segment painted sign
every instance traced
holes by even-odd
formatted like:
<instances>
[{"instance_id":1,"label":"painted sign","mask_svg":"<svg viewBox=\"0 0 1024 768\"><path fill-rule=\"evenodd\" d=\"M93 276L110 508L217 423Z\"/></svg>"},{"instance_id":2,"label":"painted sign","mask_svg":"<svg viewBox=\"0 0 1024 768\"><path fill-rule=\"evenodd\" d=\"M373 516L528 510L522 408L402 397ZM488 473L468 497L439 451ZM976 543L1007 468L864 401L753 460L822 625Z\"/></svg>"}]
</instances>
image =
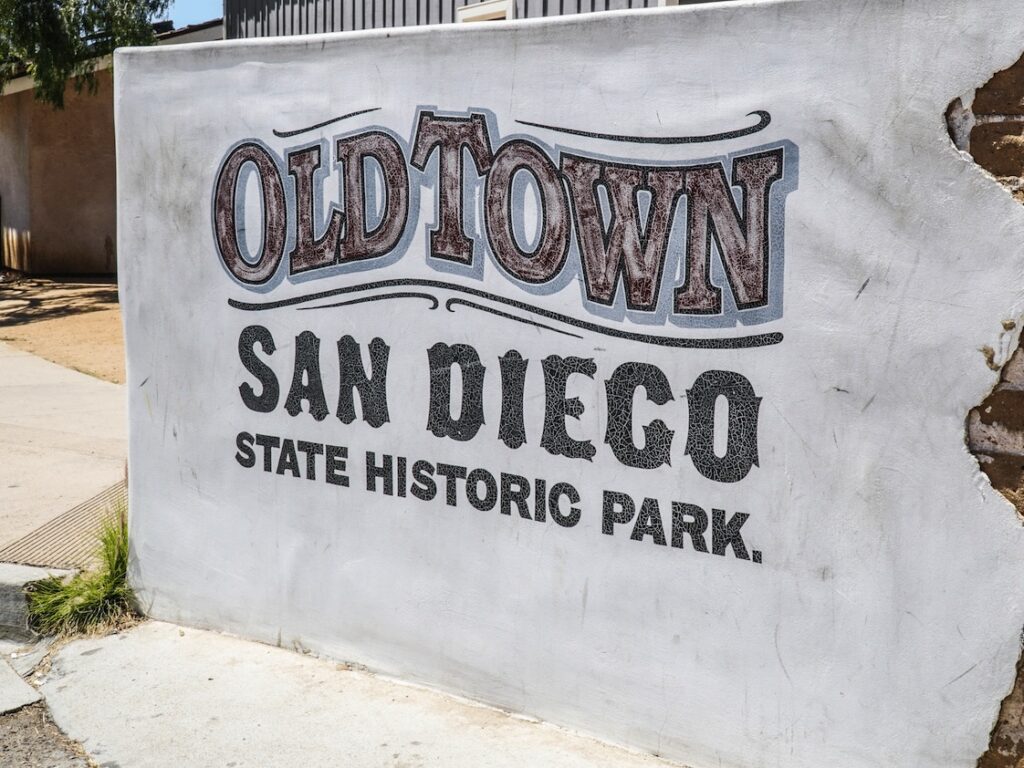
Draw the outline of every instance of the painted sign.
<instances>
[{"instance_id":1,"label":"painted sign","mask_svg":"<svg viewBox=\"0 0 1024 768\"><path fill-rule=\"evenodd\" d=\"M638 390L659 407L674 401L678 386L650 359L646 344L676 350L746 349L779 344L783 333L680 335L630 327L762 323L782 316L785 194L795 186L797 148L787 141L684 164L647 164L547 148L521 135L498 142L493 114L442 115L421 108L412 141L402 142L380 126L283 149L280 156L254 136L235 144L222 160L213 191L213 233L221 263L236 283L258 294L251 300L227 300L236 309L257 314L290 306L343 318L351 312L373 312L367 303L418 301L411 323L435 324L428 311L445 310L421 348L400 346L392 356L394 328L361 342L348 333L326 341L337 348L338 379L323 380L323 339L308 329L295 334L282 382L269 360L283 344L258 320L240 330L237 354L252 380L239 386L240 402L253 413L285 412L350 425L359 419L374 430L393 423L399 441L386 453L349 456L350 446L240 430L235 459L242 468L349 486L353 468L371 493L503 513L573 529L586 508L600 509L602 532L660 545L699 552L763 562L760 550L748 553L741 531L748 516L675 500L662 511L659 499L545 479L547 455L662 473L673 487L685 459L701 476L720 483L738 483L757 465L760 398L743 373L710 368L685 385L688 419L684 444L662 418L635 424L634 403ZM603 439L571 434L570 421L602 407L572 394L573 377L596 378L602 353L585 345L588 337L633 341L641 359L620 362L604 374ZM441 441L500 441L494 457L517 471L496 471L401 455L403 435L425 427ZM466 310L499 318L493 333L516 343L495 360L484 361L472 343L449 343L453 325L467 322ZM758 110L755 127L713 136L675 137L608 136L543 126L548 131L641 145L718 143L755 133L770 124L770 113ZM389 402L388 378L416 378L412 369L425 365L429 396L425 413ZM372 278L418 256L436 276ZM289 139L380 110L371 107L303 129L273 132ZM584 342L573 356L543 350L552 333ZM496 435L483 432L485 398L501 395ZM253 174L259 193L255 218L245 209L245 172ZM303 288L286 299L265 298L284 279ZM527 403L543 413L539 435L527 435ZM543 374L543 390L526 394L531 359ZM410 246L425 217L430 221L423 251ZM422 189L437 189L434 211L421 210ZM244 235L257 221L259 250L251 254ZM488 271L505 284L493 292L481 288ZM718 401L725 412L716 454L715 415ZM558 312L531 298L559 294ZM339 188L344 205L325 203L324 192ZM453 403L454 377L461 381L461 396ZM611 456L597 456L602 442Z\"/></svg>"},{"instance_id":2,"label":"painted sign","mask_svg":"<svg viewBox=\"0 0 1024 768\"><path fill-rule=\"evenodd\" d=\"M1015 663L1024 554L1013 510L979 483L977 465L964 449L963 420L993 379L977 347L1014 342L1000 323L1018 300L1006 221L1024 233L1023 217L951 147L940 120L947 102L998 65L947 51L938 72L931 57L944 38L924 3L881 4L851 32L842 3L826 1L625 13L566 21L121 52L117 63L121 267L129 358L133 579L153 615L323 652L702 765L968 765L980 754ZM908 58L868 88L855 56L895 46ZM1018 56L1003 26L986 21L992 58ZM800 37L797 57L763 37L774 25ZM991 255L983 271L962 266L960 244ZM823 24L852 36L840 51L824 44ZM899 83L928 63L910 104ZM736 61L715 53L756 39ZM950 15L990 19L949 3Z\"/></svg>"}]
</instances>

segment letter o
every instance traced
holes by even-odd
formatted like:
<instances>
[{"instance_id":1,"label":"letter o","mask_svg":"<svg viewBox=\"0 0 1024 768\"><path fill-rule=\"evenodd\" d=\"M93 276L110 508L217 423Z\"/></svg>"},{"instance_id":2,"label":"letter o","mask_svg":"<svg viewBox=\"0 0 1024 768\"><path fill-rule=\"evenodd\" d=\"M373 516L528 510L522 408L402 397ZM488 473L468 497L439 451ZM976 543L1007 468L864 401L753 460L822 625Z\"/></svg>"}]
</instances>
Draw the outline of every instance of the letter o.
<instances>
[{"instance_id":1,"label":"letter o","mask_svg":"<svg viewBox=\"0 0 1024 768\"><path fill-rule=\"evenodd\" d=\"M267 150L256 142L246 142L234 148L221 165L216 182L214 201L214 217L215 237L220 257L230 272L243 283L260 284L269 280L276 271L283 255L286 238L287 216L283 183L276 162ZM237 238L236 203L238 183L242 168L248 163L253 163L259 175L263 206L263 233L260 253L255 262L249 262L243 256Z\"/></svg>"},{"instance_id":2,"label":"letter o","mask_svg":"<svg viewBox=\"0 0 1024 768\"><path fill-rule=\"evenodd\" d=\"M689 455L696 469L706 478L723 483L735 483L746 477L752 467L759 465L758 442L758 423L761 398L757 396L749 380L739 373L723 370L710 370L701 374L687 392L689 424L685 454ZM728 430L725 456L719 457L714 453L714 422L716 401L720 396L726 398L728 410Z\"/></svg>"},{"instance_id":3,"label":"letter o","mask_svg":"<svg viewBox=\"0 0 1024 768\"><path fill-rule=\"evenodd\" d=\"M470 472L466 480L466 495L471 505L477 510L486 511L493 509L497 501L497 485L493 476L485 470L477 468ZM486 493L482 497L479 493L479 486L482 482Z\"/></svg>"},{"instance_id":4,"label":"letter o","mask_svg":"<svg viewBox=\"0 0 1024 768\"><path fill-rule=\"evenodd\" d=\"M503 144L494 157L485 187L485 216L488 242L492 252L501 265L515 277L529 283L540 283L552 279L561 269L568 254L570 239L568 199L555 165L537 145L525 140L513 140ZM532 253L524 251L519 245L512 228L512 182L521 169L531 174L539 187L541 203L541 230L539 243Z\"/></svg>"}]
</instances>

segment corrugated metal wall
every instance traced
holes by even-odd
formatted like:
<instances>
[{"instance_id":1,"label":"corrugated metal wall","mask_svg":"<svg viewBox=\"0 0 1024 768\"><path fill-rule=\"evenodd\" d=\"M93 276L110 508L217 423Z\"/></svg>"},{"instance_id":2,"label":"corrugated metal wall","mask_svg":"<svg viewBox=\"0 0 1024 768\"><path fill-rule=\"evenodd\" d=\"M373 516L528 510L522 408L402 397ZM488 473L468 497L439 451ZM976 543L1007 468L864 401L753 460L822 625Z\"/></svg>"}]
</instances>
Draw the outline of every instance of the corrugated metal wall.
<instances>
[{"instance_id":1,"label":"corrugated metal wall","mask_svg":"<svg viewBox=\"0 0 1024 768\"><path fill-rule=\"evenodd\" d=\"M224 18L226 37L235 38L292 35L454 22L456 8L477 0L224 0ZM524 18L654 6L658 0L515 0L517 18ZM686 4L705 0L679 0Z\"/></svg>"}]
</instances>

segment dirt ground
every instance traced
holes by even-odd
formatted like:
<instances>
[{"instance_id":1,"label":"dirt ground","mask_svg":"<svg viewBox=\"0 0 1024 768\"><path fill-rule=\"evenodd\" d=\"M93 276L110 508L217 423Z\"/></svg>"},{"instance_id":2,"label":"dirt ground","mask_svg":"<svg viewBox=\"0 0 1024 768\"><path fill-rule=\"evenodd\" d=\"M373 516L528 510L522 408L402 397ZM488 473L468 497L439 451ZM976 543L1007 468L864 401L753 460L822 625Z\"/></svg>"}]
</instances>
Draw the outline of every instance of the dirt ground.
<instances>
[{"instance_id":1,"label":"dirt ground","mask_svg":"<svg viewBox=\"0 0 1024 768\"><path fill-rule=\"evenodd\" d=\"M0 718L0 768L90 768L96 764L87 759L80 746L66 737L53 722L44 703L37 703Z\"/></svg>"},{"instance_id":2,"label":"dirt ground","mask_svg":"<svg viewBox=\"0 0 1024 768\"><path fill-rule=\"evenodd\" d=\"M124 356L122 326L116 281L110 279L57 279L23 278L13 273L0 273L0 341L64 366L115 383L124 383Z\"/></svg>"}]
</instances>

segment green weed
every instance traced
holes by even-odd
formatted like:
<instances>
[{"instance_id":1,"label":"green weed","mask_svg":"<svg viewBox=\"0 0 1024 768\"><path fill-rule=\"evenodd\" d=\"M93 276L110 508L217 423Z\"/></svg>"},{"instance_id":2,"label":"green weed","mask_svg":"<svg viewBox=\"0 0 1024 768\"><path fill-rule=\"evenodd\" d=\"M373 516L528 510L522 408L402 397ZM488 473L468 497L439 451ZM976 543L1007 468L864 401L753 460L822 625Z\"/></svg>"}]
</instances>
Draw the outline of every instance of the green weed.
<instances>
[{"instance_id":1,"label":"green weed","mask_svg":"<svg viewBox=\"0 0 1024 768\"><path fill-rule=\"evenodd\" d=\"M38 633L63 636L104 631L129 624L135 617L132 591L127 581L128 553L128 527L126 510L122 507L104 522L98 537L98 567L67 578L52 576L29 585L26 590L30 626Z\"/></svg>"}]
</instances>

